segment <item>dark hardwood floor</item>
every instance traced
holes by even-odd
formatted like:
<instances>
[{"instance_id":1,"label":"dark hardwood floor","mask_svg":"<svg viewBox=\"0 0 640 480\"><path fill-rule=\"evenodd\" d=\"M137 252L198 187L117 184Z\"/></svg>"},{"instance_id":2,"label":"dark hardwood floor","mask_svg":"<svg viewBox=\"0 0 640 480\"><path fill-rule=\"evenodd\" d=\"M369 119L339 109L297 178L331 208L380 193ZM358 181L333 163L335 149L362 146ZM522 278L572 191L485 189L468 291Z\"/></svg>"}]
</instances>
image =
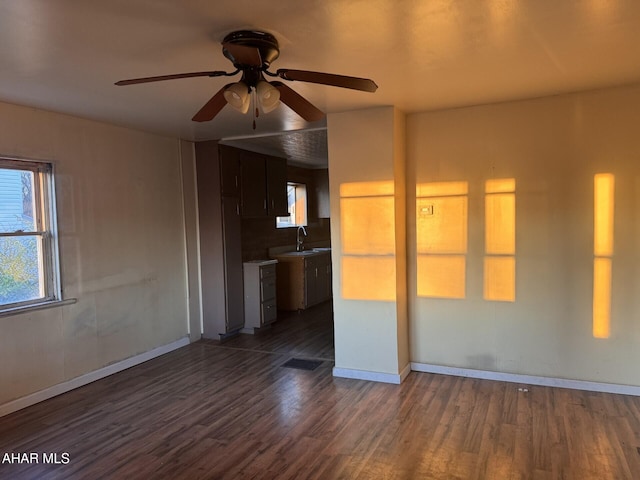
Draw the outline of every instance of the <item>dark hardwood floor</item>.
<instances>
[{"instance_id":1,"label":"dark hardwood floor","mask_svg":"<svg viewBox=\"0 0 640 480\"><path fill-rule=\"evenodd\" d=\"M0 454L34 452L41 456L38 464L0 464L0 479L307 479L640 479L640 398L533 386L519 392L520 385L413 372L401 386L331 377L332 359L330 306L325 305L303 314L292 314L263 335L233 339L221 345L205 340L0 419ZM281 367L292 355L324 360L315 371L306 371ZM42 464L42 453L68 453L68 464Z\"/></svg>"},{"instance_id":2,"label":"dark hardwood floor","mask_svg":"<svg viewBox=\"0 0 640 480\"><path fill-rule=\"evenodd\" d=\"M278 321L266 330L255 335L241 335L227 339L222 345L224 347L296 356L312 359L327 360L334 361L334 348L332 312L332 302L328 301L301 312L278 312Z\"/></svg>"}]
</instances>

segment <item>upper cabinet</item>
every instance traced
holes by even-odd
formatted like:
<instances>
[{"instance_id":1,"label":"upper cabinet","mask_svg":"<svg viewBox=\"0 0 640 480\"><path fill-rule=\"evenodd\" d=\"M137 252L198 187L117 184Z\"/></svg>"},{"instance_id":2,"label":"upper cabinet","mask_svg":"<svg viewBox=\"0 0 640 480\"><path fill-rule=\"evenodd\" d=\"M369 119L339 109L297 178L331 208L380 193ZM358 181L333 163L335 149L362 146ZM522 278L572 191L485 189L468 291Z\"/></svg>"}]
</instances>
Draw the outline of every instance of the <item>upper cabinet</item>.
<instances>
[{"instance_id":1,"label":"upper cabinet","mask_svg":"<svg viewBox=\"0 0 640 480\"><path fill-rule=\"evenodd\" d=\"M288 215L287 190L287 168L285 159L265 155L252 152L239 150L240 186L241 207L242 217L271 217Z\"/></svg>"},{"instance_id":2,"label":"upper cabinet","mask_svg":"<svg viewBox=\"0 0 640 480\"><path fill-rule=\"evenodd\" d=\"M287 184L287 165L285 159L274 157L266 157L266 174L267 196L267 212L269 216L288 216Z\"/></svg>"},{"instance_id":3,"label":"upper cabinet","mask_svg":"<svg viewBox=\"0 0 640 480\"><path fill-rule=\"evenodd\" d=\"M221 184L221 191L223 196L227 196L240 197L240 153L241 151L235 148L223 145L219 145L220 166Z\"/></svg>"},{"instance_id":4,"label":"upper cabinet","mask_svg":"<svg viewBox=\"0 0 640 480\"><path fill-rule=\"evenodd\" d=\"M241 151L240 156L241 186L241 209L243 217L262 217L268 215L267 206L266 165L264 156L251 152L245 151Z\"/></svg>"},{"instance_id":5,"label":"upper cabinet","mask_svg":"<svg viewBox=\"0 0 640 480\"><path fill-rule=\"evenodd\" d=\"M319 169L314 171L315 194L316 210L316 214L317 218L330 218L330 199L329 182L328 169Z\"/></svg>"}]
</instances>

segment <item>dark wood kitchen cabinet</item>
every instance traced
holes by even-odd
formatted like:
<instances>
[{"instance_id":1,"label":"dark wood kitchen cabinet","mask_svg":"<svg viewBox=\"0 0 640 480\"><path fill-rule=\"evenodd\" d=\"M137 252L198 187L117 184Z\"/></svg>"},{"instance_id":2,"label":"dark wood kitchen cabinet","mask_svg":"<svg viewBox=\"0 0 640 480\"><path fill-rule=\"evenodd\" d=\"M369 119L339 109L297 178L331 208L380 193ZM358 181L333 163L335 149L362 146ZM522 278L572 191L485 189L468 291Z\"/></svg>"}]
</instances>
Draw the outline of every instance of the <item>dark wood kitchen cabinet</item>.
<instances>
[{"instance_id":1,"label":"dark wood kitchen cabinet","mask_svg":"<svg viewBox=\"0 0 640 480\"><path fill-rule=\"evenodd\" d=\"M224 276L226 289L225 302L225 309L226 313L224 334L235 332L244 327L244 304L243 300L244 294L242 264L241 231L241 218L239 214L238 201L237 197L223 196L222 201L222 224L224 259Z\"/></svg>"},{"instance_id":2,"label":"dark wood kitchen cabinet","mask_svg":"<svg viewBox=\"0 0 640 480\"><path fill-rule=\"evenodd\" d=\"M305 303L305 308L312 305L322 302L332 297L331 280L332 280L331 265L331 258L329 253L322 253L317 255L312 256L305 258L304 269Z\"/></svg>"},{"instance_id":3,"label":"dark wood kitchen cabinet","mask_svg":"<svg viewBox=\"0 0 640 480\"><path fill-rule=\"evenodd\" d=\"M244 327L244 293L242 251L242 217L269 217L287 213L287 173L286 160L246 151L226 145L220 145L215 141L197 142L195 146L198 194L201 264L203 323L203 334L205 338L220 339L236 333Z\"/></svg>"},{"instance_id":4,"label":"dark wood kitchen cabinet","mask_svg":"<svg viewBox=\"0 0 640 480\"><path fill-rule=\"evenodd\" d=\"M318 218L330 218L330 195L329 186L328 169L318 169L313 171L313 174L315 186L315 213Z\"/></svg>"},{"instance_id":5,"label":"dark wood kitchen cabinet","mask_svg":"<svg viewBox=\"0 0 640 480\"><path fill-rule=\"evenodd\" d=\"M219 145L220 166L221 184L221 192L223 196L230 196L238 198L240 197L240 177L241 173L240 168L240 150L224 145Z\"/></svg>"},{"instance_id":6,"label":"dark wood kitchen cabinet","mask_svg":"<svg viewBox=\"0 0 640 480\"><path fill-rule=\"evenodd\" d=\"M274 157L266 157L266 179L267 201L267 212L268 216L288 216L287 184L287 165L285 159Z\"/></svg>"},{"instance_id":7,"label":"dark wood kitchen cabinet","mask_svg":"<svg viewBox=\"0 0 640 480\"><path fill-rule=\"evenodd\" d=\"M243 217L263 217L267 215L266 165L264 156L252 152L242 151L240 155L241 191L241 211Z\"/></svg>"},{"instance_id":8,"label":"dark wood kitchen cabinet","mask_svg":"<svg viewBox=\"0 0 640 480\"><path fill-rule=\"evenodd\" d=\"M285 159L274 157L246 151L240 152L241 206L242 216L249 218L284 216L288 215L287 190L287 168Z\"/></svg>"},{"instance_id":9,"label":"dark wood kitchen cabinet","mask_svg":"<svg viewBox=\"0 0 640 480\"><path fill-rule=\"evenodd\" d=\"M203 321L203 337L213 339L222 339L239 331L244 325L244 313L241 238L241 220L239 199L234 170L237 159L232 152L213 142L198 142L195 147L197 176L200 244L200 256Z\"/></svg>"},{"instance_id":10,"label":"dark wood kitchen cabinet","mask_svg":"<svg viewBox=\"0 0 640 480\"><path fill-rule=\"evenodd\" d=\"M332 280L331 257L330 252L305 251L307 252L290 252L276 255L277 262L277 298L278 308L285 310L301 310L330 299L332 295Z\"/></svg>"}]
</instances>

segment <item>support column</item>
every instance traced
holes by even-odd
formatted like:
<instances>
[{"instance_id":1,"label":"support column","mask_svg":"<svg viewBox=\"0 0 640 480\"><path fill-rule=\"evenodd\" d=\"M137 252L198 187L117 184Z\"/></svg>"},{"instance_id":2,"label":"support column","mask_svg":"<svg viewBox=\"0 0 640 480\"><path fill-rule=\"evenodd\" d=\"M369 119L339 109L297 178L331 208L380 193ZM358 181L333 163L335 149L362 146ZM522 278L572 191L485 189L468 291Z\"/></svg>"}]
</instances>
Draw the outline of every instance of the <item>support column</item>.
<instances>
[{"instance_id":1,"label":"support column","mask_svg":"<svg viewBox=\"0 0 640 480\"><path fill-rule=\"evenodd\" d=\"M329 174L331 198L331 227L334 297L335 359L334 376L400 383L410 370L408 342L407 293L406 283L405 140L404 115L392 107L378 108L328 115Z\"/></svg>"}]
</instances>

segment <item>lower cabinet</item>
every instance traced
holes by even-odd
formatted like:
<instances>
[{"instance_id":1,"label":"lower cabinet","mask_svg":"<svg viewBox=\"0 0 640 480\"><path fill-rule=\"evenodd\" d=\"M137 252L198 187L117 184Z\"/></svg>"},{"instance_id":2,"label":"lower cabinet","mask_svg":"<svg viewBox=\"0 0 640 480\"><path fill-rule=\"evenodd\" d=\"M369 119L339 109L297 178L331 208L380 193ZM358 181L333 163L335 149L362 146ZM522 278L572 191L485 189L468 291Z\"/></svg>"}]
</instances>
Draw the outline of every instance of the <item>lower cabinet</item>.
<instances>
[{"instance_id":1,"label":"lower cabinet","mask_svg":"<svg viewBox=\"0 0 640 480\"><path fill-rule=\"evenodd\" d=\"M323 253L316 256L305 258L304 274L305 298L305 308L327 300L331 297L331 261L329 253Z\"/></svg>"},{"instance_id":2,"label":"lower cabinet","mask_svg":"<svg viewBox=\"0 0 640 480\"><path fill-rule=\"evenodd\" d=\"M277 299L279 308L283 310L301 310L330 299L332 295L331 255L327 252L311 252L305 255L286 253L278 256L277 273L278 277Z\"/></svg>"},{"instance_id":3,"label":"lower cabinet","mask_svg":"<svg viewBox=\"0 0 640 480\"><path fill-rule=\"evenodd\" d=\"M277 260L261 260L247 262L243 263L245 304L244 307L244 328L247 333L252 333L252 329L263 328L276 320L277 316L276 283L276 268Z\"/></svg>"}]
</instances>

